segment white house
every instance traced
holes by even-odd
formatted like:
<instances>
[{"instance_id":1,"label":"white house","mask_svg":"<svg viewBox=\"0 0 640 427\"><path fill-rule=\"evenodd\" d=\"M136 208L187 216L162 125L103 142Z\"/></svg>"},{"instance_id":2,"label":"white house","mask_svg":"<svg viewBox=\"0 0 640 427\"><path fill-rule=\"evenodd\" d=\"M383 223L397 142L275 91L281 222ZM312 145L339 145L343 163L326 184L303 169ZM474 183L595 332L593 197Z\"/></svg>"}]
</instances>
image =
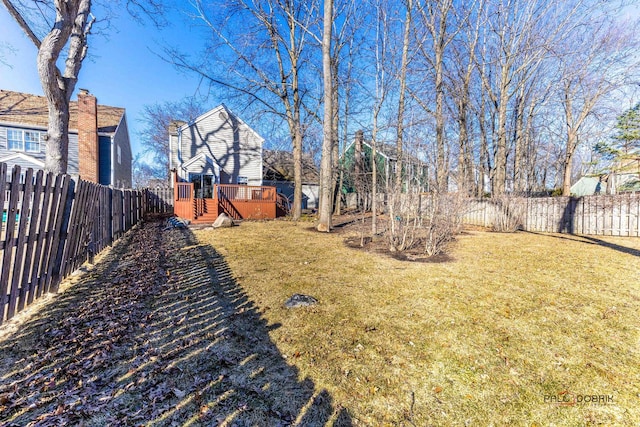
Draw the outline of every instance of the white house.
<instances>
[{"instance_id":1,"label":"white house","mask_svg":"<svg viewBox=\"0 0 640 427\"><path fill-rule=\"evenodd\" d=\"M262 147L264 139L223 104L188 122L172 121L169 131L169 143L170 151L169 168L176 173L178 182L193 182L197 197L211 197L211 192L214 184L262 185Z\"/></svg>"}]
</instances>

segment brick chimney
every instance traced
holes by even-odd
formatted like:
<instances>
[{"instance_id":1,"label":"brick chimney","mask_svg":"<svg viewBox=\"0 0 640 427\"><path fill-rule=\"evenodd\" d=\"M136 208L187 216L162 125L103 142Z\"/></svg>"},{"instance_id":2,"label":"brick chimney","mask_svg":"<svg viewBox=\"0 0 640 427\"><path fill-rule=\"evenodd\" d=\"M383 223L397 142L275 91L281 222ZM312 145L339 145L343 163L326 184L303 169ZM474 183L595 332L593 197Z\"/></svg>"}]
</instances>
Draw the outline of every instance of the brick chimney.
<instances>
[{"instance_id":1,"label":"brick chimney","mask_svg":"<svg viewBox=\"0 0 640 427\"><path fill-rule=\"evenodd\" d=\"M78 124L77 122L78 136L79 174L81 179L98 183L99 181L99 165L98 160L99 151L97 127L97 99L85 89L80 89L78 95Z\"/></svg>"}]
</instances>

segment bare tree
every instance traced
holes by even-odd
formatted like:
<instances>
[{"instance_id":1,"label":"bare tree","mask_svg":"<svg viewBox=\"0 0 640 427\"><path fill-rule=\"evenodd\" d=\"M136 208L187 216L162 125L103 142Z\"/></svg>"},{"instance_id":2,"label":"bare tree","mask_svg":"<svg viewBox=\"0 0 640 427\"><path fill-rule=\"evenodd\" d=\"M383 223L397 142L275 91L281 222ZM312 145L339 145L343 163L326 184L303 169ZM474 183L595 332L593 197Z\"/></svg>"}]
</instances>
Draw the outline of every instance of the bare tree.
<instances>
[{"instance_id":1,"label":"bare tree","mask_svg":"<svg viewBox=\"0 0 640 427\"><path fill-rule=\"evenodd\" d=\"M141 145L143 149L142 154L145 156L149 156L153 163L147 167L141 168L141 172L152 175L150 177L158 179L168 179L169 169L169 124L174 120L180 120L189 121L194 119L205 112L205 106L198 100L194 98L185 98L183 101L159 103L144 106L142 122L145 125L139 135ZM144 159L140 157L137 161L139 165L144 165Z\"/></svg>"},{"instance_id":2,"label":"bare tree","mask_svg":"<svg viewBox=\"0 0 640 427\"><path fill-rule=\"evenodd\" d=\"M375 68L372 119L371 148L371 188L372 234L374 236L378 234L378 227L377 218L380 208L378 204L378 170L377 165L379 132L380 128L379 124L381 111L391 89L387 71L390 53L388 45L389 41L388 39L391 35L389 14L387 12L386 7L388 3L378 0L375 4L375 36L373 49ZM387 186L387 195L389 195L390 190ZM387 184L390 176L386 176Z\"/></svg>"},{"instance_id":3,"label":"bare tree","mask_svg":"<svg viewBox=\"0 0 640 427\"><path fill-rule=\"evenodd\" d=\"M67 173L68 153L69 103L77 81L79 72L88 50L88 43L87 39L94 21L90 16L91 8L91 0L57 0L53 2L51 10L53 25L41 41L32 26L10 0L2 0L5 7L38 49L37 66L40 79L49 108L45 170L57 173ZM65 47L68 48L63 72L58 67L57 62Z\"/></svg>"},{"instance_id":4,"label":"bare tree","mask_svg":"<svg viewBox=\"0 0 640 427\"><path fill-rule=\"evenodd\" d=\"M432 44L427 48L425 44L418 44L422 54L432 69L435 98L434 116L436 127L436 190L440 192L446 192L448 187L448 162L446 156L445 125L444 106L445 96L444 75L445 71L444 66L448 47L460 30L460 25L453 26L452 20L453 8L453 0L444 0L436 2L426 2L418 6L421 18L421 22L427 30Z\"/></svg>"},{"instance_id":5,"label":"bare tree","mask_svg":"<svg viewBox=\"0 0 640 427\"><path fill-rule=\"evenodd\" d=\"M496 195L503 194L507 189L507 161L510 151L509 127L512 104L523 86L530 84L530 77L548 53L557 44L556 38L566 30L577 10L576 2L566 3L559 7L542 0L526 2L513 2L506 0L499 0L489 3L486 13L487 26L482 40L483 46L482 66L480 67L483 86L495 119L495 136L493 154L492 193Z\"/></svg>"},{"instance_id":6,"label":"bare tree","mask_svg":"<svg viewBox=\"0 0 640 427\"><path fill-rule=\"evenodd\" d=\"M169 49L165 52L176 66L196 73L231 96L238 96L244 109L252 108L260 114L264 113L283 121L287 124L292 147L294 163L294 195L292 217L297 220L301 217L302 197L302 163L303 141L306 129L305 116L315 119L316 109L305 104L303 97L307 92L303 80L304 67L307 62L308 37L313 35L309 30L318 17L315 2L304 4L300 2L269 0L262 2L231 0L214 5L198 0L193 3L195 10L195 18L203 22L211 30L213 37L200 60L191 59L178 49Z\"/></svg>"},{"instance_id":7,"label":"bare tree","mask_svg":"<svg viewBox=\"0 0 640 427\"><path fill-rule=\"evenodd\" d=\"M333 0L324 0L322 51L323 75L324 110L323 131L323 144L320 175L320 196L319 215L317 227L317 231L329 232L331 228L332 207L331 203L332 181L333 116L334 112L333 105L333 83L331 61L332 33L333 17Z\"/></svg>"},{"instance_id":8,"label":"bare tree","mask_svg":"<svg viewBox=\"0 0 640 427\"><path fill-rule=\"evenodd\" d=\"M563 109L566 128L566 138L564 158L562 164L562 194L566 196L570 195L572 169L575 153L581 141L580 136L589 117L597 113L602 101L624 86L634 83L637 76L638 59L636 53L637 40L633 31L627 31L620 27L603 22L596 25L592 24L587 27L577 27L572 37L567 40L567 52L560 60L561 77L559 89L560 101Z\"/></svg>"},{"instance_id":9,"label":"bare tree","mask_svg":"<svg viewBox=\"0 0 640 427\"><path fill-rule=\"evenodd\" d=\"M403 26L402 47L402 53L399 73L398 78L399 87L397 111L396 138L396 166L394 181L394 185L390 192L389 210L389 241L391 249L395 251L400 247L404 247L405 237L398 234L396 227L399 223L396 220L397 213L400 209L400 205L401 195L403 188L402 182L403 178L403 141L404 132L405 98L407 90L407 74L409 63L409 55L410 33L412 26L413 0L407 0ZM374 160L374 169L375 167L375 157Z\"/></svg>"},{"instance_id":10,"label":"bare tree","mask_svg":"<svg viewBox=\"0 0 640 427\"><path fill-rule=\"evenodd\" d=\"M451 60L448 85L452 94L458 130L458 166L457 177L458 189L469 194L482 194L482 177L479 177L477 187L474 175L475 168L474 147L472 136L472 125L471 120L473 107L472 100L472 88L474 75L477 74L476 63L476 53L480 32L480 27L483 22L483 10L485 6L485 1L481 0L468 5L468 10L460 12L467 16L466 23L461 26L460 37L452 42L452 47L450 53Z\"/></svg>"},{"instance_id":11,"label":"bare tree","mask_svg":"<svg viewBox=\"0 0 640 427\"><path fill-rule=\"evenodd\" d=\"M92 29L95 19L92 14L92 0L56 0L31 2L20 0L2 0L3 4L10 14L37 48L37 67L44 94L47 100L49 113L48 117L47 144L45 163L45 170L57 173L67 173L68 151L69 105L71 96L75 88L82 65L88 51L88 37ZM161 15L162 5L154 0L147 0L147 4L131 0L126 3L129 10L135 15L137 10L141 9L145 15L153 17ZM65 56L64 69L57 68L60 56ZM37 36L40 32L45 28L43 37Z\"/></svg>"}]
</instances>

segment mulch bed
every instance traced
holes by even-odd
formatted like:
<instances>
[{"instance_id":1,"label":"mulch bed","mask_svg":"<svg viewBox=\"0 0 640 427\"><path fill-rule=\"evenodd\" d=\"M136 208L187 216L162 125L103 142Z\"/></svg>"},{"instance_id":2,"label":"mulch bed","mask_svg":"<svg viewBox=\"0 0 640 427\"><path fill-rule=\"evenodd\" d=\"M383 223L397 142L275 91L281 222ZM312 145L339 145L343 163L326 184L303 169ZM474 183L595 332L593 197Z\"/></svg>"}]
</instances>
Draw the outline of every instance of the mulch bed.
<instances>
[{"instance_id":1,"label":"mulch bed","mask_svg":"<svg viewBox=\"0 0 640 427\"><path fill-rule=\"evenodd\" d=\"M14 328L0 339L0 426L115 425L220 425L289 425L297 421L304 425L322 424L331 418L341 425L349 425L347 412L334 409L327 392L318 392L310 379L299 380L297 370L288 364L270 339L268 332L279 325L268 325L235 281L223 257L209 246L199 244L189 229L164 229L164 222L157 220L143 225L125 236L91 269L75 283L17 324L2 326Z\"/></svg>"},{"instance_id":2,"label":"mulch bed","mask_svg":"<svg viewBox=\"0 0 640 427\"><path fill-rule=\"evenodd\" d=\"M390 251L389 243L383 233L373 237L371 235L372 221L372 217L369 212L364 215L357 213L346 213L342 215L335 216L332 231L345 236L344 241L346 246L355 249L390 257L402 261L429 263L435 263L448 262L454 260L447 253L443 253L430 257L425 254L422 245L416 245L416 247L400 252L396 252ZM386 229L388 221L388 217L381 214L378 218L378 231L381 232Z\"/></svg>"}]
</instances>

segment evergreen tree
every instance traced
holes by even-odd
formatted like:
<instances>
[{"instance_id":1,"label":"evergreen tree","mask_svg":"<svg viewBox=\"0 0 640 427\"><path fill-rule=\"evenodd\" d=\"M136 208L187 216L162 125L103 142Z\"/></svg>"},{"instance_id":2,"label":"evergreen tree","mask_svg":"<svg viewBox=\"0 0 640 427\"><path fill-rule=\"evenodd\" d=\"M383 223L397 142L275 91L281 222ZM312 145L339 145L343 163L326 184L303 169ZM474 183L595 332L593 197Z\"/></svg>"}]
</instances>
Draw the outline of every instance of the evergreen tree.
<instances>
[{"instance_id":1,"label":"evergreen tree","mask_svg":"<svg viewBox=\"0 0 640 427\"><path fill-rule=\"evenodd\" d=\"M631 156L636 156L640 154L640 102L633 107L629 109L617 117L617 122L615 126L616 133L611 138L610 142L599 141L594 147L594 150L605 158L610 160L627 158Z\"/></svg>"},{"instance_id":2,"label":"evergreen tree","mask_svg":"<svg viewBox=\"0 0 640 427\"><path fill-rule=\"evenodd\" d=\"M614 143L613 148L617 150L620 156L625 156L631 154L638 154L637 152L640 148L640 102L632 108L628 110L618 117L616 127L617 132L613 137Z\"/></svg>"}]
</instances>

